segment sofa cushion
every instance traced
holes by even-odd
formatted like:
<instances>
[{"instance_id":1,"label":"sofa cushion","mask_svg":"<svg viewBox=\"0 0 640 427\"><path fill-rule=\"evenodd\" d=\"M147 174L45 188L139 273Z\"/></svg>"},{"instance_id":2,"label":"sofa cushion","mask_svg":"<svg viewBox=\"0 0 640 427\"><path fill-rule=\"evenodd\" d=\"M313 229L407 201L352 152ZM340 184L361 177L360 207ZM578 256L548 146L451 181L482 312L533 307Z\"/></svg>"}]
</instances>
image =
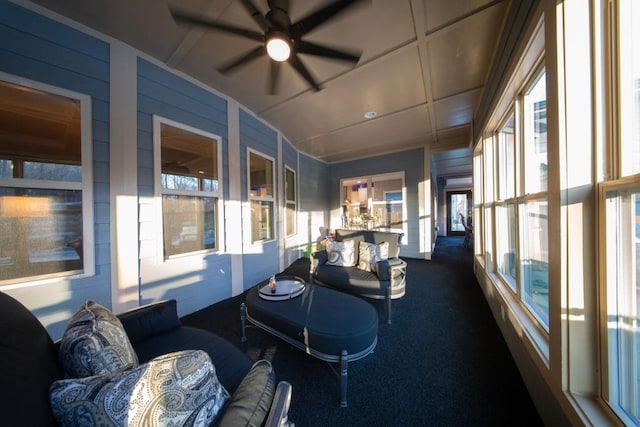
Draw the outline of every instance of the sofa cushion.
<instances>
[{"instance_id":1,"label":"sofa cushion","mask_svg":"<svg viewBox=\"0 0 640 427\"><path fill-rule=\"evenodd\" d=\"M331 240L327 240L326 250L328 258L327 263L328 265L350 267L356 264L354 245L354 240L349 240L338 242Z\"/></svg>"},{"instance_id":2,"label":"sofa cushion","mask_svg":"<svg viewBox=\"0 0 640 427\"><path fill-rule=\"evenodd\" d=\"M229 341L220 336L199 328L183 326L160 335L155 336L136 344L135 348L140 362L145 362L164 353L192 349L202 350L207 352L216 368L218 378L224 387L233 394L245 376L251 368L252 362L244 353Z\"/></svg>"},{"instance_id":3,"label":"sofa cushion","mask_svg":"<svg viewBox=\"0 0 640 427\"><path fill-rule=\"evenodd\" d=\"M137 343L154 336L160 335L179 328L181 325L177 311L177 304L176 300L165 300L141 306L122 313L117 316L124 328L131 343L134 347Z\"/></svg>"},{"instance_id":4,"label":"sofa cushion","mask_svg":"<svg viewBox=\"0 0 640 427\"><path fill-rule=\"evenodd\" d=\"M48 388L53 381L63 378L57 362L57 352L54 344L45 328L30 310L17 300L7 294L0 292L0 359L2 363L0 370L0 412L2 416L2 424L8 426L54 426L55 422L48 403Z\"/></svg>"},{"instance_id":5,"label":"sofa cushion","mask_svg":"<svg viewBox=\"0 0 640 427\"><path fill-rule=\"evenodd\" d=\"M73 378L101 375L126 370L138 365L138 358L120 321L110 310L92 301L86 301L73 316L67 326L60 344L59 358L66 377Z\"/></svg>"},{"instance_id":6,"label":"sofa cushion","mask_svg":"<svg viewBox=\"0 0 640 427\"><path fill-rule=\"evenodd\" d=\"M258 360L253 366L231 398L230 402L221 417L219 424L220 427L231 426L253 426L258 427L262 425L269 411L273 399L276 381L274 372L271 363L266 360Z\"/></svg>"},{"instance_id":7,"label":"sofa cushion","mask_svg":"<svg viewBox=\"0 0 640 427\"><path fill-rule=\"evenodd\" d=\"M359 243L358 268L362 270L377 273L377 262L388 259L389 247L388 242L382 242L378 244L361 241Z\"/></svg>"},{"instance_id":8,"label":"sofa cushion","mask_svg":"<svg viewBox=\"0 0 640 427\"><path fill-rule=\"evenodd\" d=\"M163 355L128 371L75 379L66 379L54 382L50 388L50 400L52 410L56 418L62 425L139 426L170 425L175 426L207 426L211 424L230 396L217 379L215 369L205 351L191 350Z\"/></svg>"}]
</instances>

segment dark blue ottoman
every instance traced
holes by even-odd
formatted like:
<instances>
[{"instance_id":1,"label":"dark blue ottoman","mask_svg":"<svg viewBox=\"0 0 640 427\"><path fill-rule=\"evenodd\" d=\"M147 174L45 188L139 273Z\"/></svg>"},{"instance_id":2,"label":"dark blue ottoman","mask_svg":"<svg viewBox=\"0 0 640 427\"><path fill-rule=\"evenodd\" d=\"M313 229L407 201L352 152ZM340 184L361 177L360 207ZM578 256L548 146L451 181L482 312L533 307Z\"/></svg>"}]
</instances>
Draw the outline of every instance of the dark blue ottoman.
<instances>
[{"instance_id":1,"label":"dark blue ottoman","mask_svg":"<svg viewBox=\"0 0 640 427\"><path fill-rule=\"evenodd\" d=\"M373 351L377 343L378 317L376 310L367 302L351 295L308 283L303 293L295 298L279 301L271 301L260 298L258 290L269 281L264 281L247 292L246 302L241 305L242 341L246 341L245 328L246 320L322 361L340 363L341 375L341 407L347 407L347 380L348 362L361 359Z\"/></svg>"}]
</instances>

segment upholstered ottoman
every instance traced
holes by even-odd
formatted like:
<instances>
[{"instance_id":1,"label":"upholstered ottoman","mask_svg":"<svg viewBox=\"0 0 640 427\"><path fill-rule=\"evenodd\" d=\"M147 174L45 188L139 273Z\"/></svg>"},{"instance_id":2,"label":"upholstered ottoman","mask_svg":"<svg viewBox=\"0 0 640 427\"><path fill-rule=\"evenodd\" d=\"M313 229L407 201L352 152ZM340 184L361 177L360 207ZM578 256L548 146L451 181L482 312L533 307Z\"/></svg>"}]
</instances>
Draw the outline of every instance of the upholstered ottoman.
<instances>
[{"instance_id":1,"label":"upholstered ottoman","mask_svg":"<svg viewBox=\"0 0 640 427\"><path fill-rule=\"evenodd\" d=\"M341 396L340 403L342 407L347 407L347 382L348 362L360 359L372 352L377 344L378 316L376 311L369 303L351 295L332 290L328 288L307 283L303 292L289 299L275 301L266 299L260 296L260 290L268 281L259 284L247 292L246 302L241 305L242 341L246 341L245 327L246 320L280 338L294 346L319 359L330 362L340 363L341 379ZM277 280L282 280L289 277L281 276Z\"/></svg>"}]
</instances>

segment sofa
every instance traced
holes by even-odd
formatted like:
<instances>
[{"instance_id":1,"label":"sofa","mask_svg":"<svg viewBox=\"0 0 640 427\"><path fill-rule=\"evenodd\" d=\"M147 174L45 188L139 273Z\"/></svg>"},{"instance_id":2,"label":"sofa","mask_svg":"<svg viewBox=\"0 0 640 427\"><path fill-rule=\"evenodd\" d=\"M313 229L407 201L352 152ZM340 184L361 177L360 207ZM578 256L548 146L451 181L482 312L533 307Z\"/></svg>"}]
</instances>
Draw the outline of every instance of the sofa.
<instances>
[{"instance_id":1,"label":"sofa","mask_svg":"<svg viewBox=\"0 0 640 427\"><path fill-rule=\"evenodd\" d=\"M209 421L222 426L289 426L288 411L292 388L288 382L276 383L274 372L269 361L261 360L254 363L239 349L224 339L208 331L181 325L174 299L140 307L114 317L116 321L102 322L103 315L87 302L74 316L84 313L85 317L69 324L62 341L55 343L38 320L22 303L0 291L0 401L3 425L53 426L61 422L65 425L163 425L176 420L169 416L180 417L173 425L211 425ZM92 320L96 321L89 328L108 330L104 325L123 327L134 352L129 358L137 359L134 366L128 366L126 358L117 352L108 352L104 358L86 350L71 371L62 349L79 352L80 345L68 331L87 326ZM87 367L94 369L93 375L71 379L68 372L77 372ZM104 373L100 371L105 365L121 363L124 368L116 372ZM99 418L105 408L124 417L114 421L107 417ZM150 409L140 410L145 401L151 402Z\"/></svg>"},{"instance_id":2,"label":"sofa","mask_svg":"<svg viewBox=\"0 0 640 427\"><path fill-rule=\"evenodd\" d=\"M400 244L402 237L401 233L372 230L359 230L337 229L334 237L326 242L326 250L317 251L313 256L313 272L312 277L315 283L368 298L385 300L387 323L391 323L391 300L399 298L405 295L406 276L406 262L399 258Z\"/></svg>"}]
</instances>

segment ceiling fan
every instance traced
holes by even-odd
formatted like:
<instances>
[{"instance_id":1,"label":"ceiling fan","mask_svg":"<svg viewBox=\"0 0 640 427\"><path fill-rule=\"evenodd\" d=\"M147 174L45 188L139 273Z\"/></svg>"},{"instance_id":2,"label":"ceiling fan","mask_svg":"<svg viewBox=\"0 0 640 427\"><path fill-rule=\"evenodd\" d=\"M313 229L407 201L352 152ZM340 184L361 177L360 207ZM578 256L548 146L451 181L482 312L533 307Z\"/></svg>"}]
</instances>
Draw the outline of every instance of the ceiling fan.
<instances>
[{"instance_id":1,"label":"ceiling fan","mask_svg":"<svg viewBox=\"0 0 640 427\"><path fill-rule=\"evenodd\" d=\"M289 14L289 0L268 0L269 10L264 16L251 0L241 0L243 6L263 32L255 31L194 15L171 7L170 12L176 22L203 26L212 29L229 33L260 42L260 46L218 68L219 72L226 74L239 67L265 54L271 58L268 83L268 92L275 95L282 63L287 62L306 80L311 87L317 91L322 89L297 54L306 54L347 61L355 63L360 59L360 54L331 48L302 40L303 36L349 7L364 0L342 0L336 1L312 13L292 24Z\"/></svg>"}]
</instances>

